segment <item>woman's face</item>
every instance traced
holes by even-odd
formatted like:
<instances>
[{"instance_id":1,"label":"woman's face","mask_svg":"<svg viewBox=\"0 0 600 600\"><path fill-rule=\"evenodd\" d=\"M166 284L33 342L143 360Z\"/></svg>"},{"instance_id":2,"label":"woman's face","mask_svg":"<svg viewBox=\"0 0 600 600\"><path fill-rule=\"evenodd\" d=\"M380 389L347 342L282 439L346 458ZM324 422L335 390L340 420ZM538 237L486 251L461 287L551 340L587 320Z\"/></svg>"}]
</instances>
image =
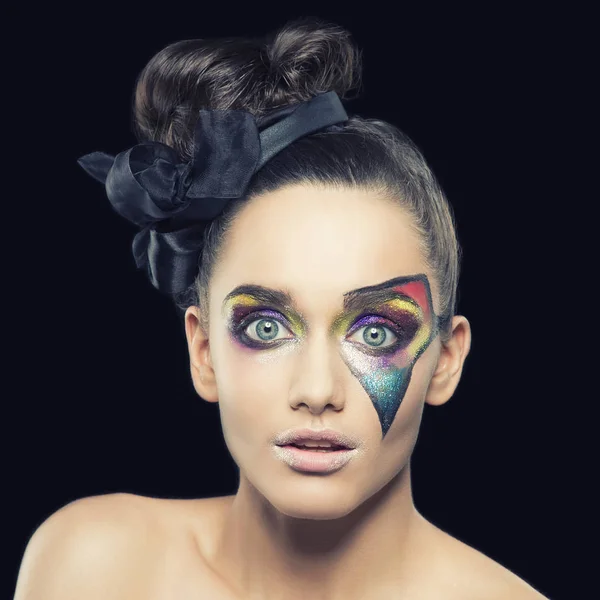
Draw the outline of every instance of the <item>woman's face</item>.
<instances>
[{"instance_id":1,"label":"woman's face","mask_svg":"<svg viewBox=\"0 0 600 600\"><path fill-rule=\"evenodd\" d=\"M417 236L406 213L397 205L365 190L316 188L308 185L296 185L254 198L239 214L225 242L223 253L210 286L209 347L225 441L241 473L257 490L285 515L313 518L335 518L347 514L390 481L407 464L417 438L425 398L441 352L436 326L439 302L436 284L422 257ZM278 457L273 449L275 436L286 429L304 427L312 429L332 428L358 441L353 458L338 470L324 474L300 472ZM289 298L268 297L260 287L287 293Z\"/></svg>"}]
</instances>

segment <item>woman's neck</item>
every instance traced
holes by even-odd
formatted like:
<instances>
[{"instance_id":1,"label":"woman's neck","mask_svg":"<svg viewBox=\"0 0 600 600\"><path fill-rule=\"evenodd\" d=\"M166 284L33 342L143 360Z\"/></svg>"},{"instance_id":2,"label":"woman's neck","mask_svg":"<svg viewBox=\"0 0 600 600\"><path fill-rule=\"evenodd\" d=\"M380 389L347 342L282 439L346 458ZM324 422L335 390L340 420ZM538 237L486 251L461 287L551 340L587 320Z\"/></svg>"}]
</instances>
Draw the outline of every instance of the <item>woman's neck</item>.
<instances>
[{"instance_id":1,"label":"woman's neck","mask_svg":"<svg viewBox=\"0 0 600 600\"><path fill-rule=\"evenodd\" d=\"M343 517L332 519L314 519L291 517L281 513L257 491L241 473L238 491L227 511L210 563L213 569L244 595L293 600L295 596L317 600L351 600L355 598L376 598L376 590L395 587L416 576L426 562L421 542L426 522L415 509L412 497L409 464L384 487Z\"/></svg>"}]
</instances>

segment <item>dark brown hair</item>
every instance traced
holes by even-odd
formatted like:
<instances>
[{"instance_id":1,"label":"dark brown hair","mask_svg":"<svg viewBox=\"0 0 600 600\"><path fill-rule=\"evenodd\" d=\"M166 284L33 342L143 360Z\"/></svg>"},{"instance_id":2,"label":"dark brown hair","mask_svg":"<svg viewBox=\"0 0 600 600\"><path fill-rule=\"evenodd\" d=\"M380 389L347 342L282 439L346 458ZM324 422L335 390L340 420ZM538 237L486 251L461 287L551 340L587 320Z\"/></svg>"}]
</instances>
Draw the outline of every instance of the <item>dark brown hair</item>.
<instances>
[{"instance_id":1,"label":"dark brown hair","mask_svg":"<svg viewBox=\"0 0 600 600\"><path fill-rule=\"evenodd\" d=\"M138 77L134 102L134 131L139 141L160 141L174 148L184 161L192 158L193 134L199 109L245 109L257 117L288 104L305 101L320 93L335 91L343 99L360 86L361 54L344 28L311 17L289 22L273 33L257 38L195 39L172 43L152 57ZM440 315L447 323L455 313L460 254L452 212L443 192L421 153L410 139L396 127L384 121L353 116L342 126L334 126L296 141L278 154L255 174L244 197L230 202L222 213L205 229L203 250L195 283L190 289L173 299L181 311L193 304L199 305L208 332L208 293L211 276L219 258L224 239L241 207L252 197L292 184L310 183L335 186L354 186L373 191L397 203L409 213L421 240L423 257L436 277L440 299ZM446 339L450 331L446 326L441 339Z\"/></svg>"}]
</instances>

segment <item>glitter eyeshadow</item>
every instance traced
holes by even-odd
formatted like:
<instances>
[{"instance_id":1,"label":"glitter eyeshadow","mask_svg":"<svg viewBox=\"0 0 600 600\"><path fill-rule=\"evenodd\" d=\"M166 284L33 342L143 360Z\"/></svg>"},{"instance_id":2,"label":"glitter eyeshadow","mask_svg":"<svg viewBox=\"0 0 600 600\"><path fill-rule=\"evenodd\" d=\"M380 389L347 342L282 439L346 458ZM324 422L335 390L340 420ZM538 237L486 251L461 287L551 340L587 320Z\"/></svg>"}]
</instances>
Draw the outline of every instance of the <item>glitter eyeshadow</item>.
<instances>
[{"instance_id":1,"label":"glitter eyeshadow","mask_svg":"<svg viewBox=\"0 0 600 600\"><path fill-rule=\"evenodd\" d=\"M371 351L366 353L353 342L343 339L341 349L342 358L352 373L359 381L369 396L378 415L382 430L382 438L386 435L402 402L409 384L415 362L428 346L437 332L436 319L433 310L430 290L428 280L423 274L412 278L399 278L390 290L398 296L373 307L373 312L385 316L404 329L402 343L393 345L390 352L375 354ZM340 334L347 322L352 319L352 315L347 315L338 325ZM378 290L379 286L369 289ZM380 325L387 326L383 321Z\"/></svg>"},{"instance_id":2,"label":"glitter eyeshadow","mask_svg":"<svg viewBox=\"0 0 600 600\"><path fill-rule=\"evenodd\" d=\"M260 300L249 294L242 293L229 297L224 306L227 316L227 326L234 341L243 347L259 350L263 350L267 347L274 348L293 340L289 338L284 338L271 342L259 342L249 337L244 331L251 322L261 319L271 320L281 324L295 334L297 339L304 335L305 328L301 319L291 310L287 310L287 317L280 312L275 311Z\"/></svg>"},{"instance_id":3,"label":"glitter eyeshadow","mask_svg":"<svg viewBox=\"0 0 600 600\"><path fill-rule=\"evenodd\" d=\"M434 314L429 281L424 274L396 278L380 284L351 291L344 295L344 310L333 322L330 333L341 340L340 353L351 373L358 379L370 398L379 418L383 437L388 432L408 388L415 362L427 348L438 331L438 317ZM309 328L287 293L258 286L245 285L239 287L227 296L223 305L232 339L243 348L255 350L276 349L301 340ZM274 321L290 330L294 337L281 338L271 342L260 342L248 336L244 331L249 324L260 319ZM392 332L396 339L384 347L348 339L363 328L384 328ZM274 306L282 311L273 310Z\"/></svg>"}]
</instances>

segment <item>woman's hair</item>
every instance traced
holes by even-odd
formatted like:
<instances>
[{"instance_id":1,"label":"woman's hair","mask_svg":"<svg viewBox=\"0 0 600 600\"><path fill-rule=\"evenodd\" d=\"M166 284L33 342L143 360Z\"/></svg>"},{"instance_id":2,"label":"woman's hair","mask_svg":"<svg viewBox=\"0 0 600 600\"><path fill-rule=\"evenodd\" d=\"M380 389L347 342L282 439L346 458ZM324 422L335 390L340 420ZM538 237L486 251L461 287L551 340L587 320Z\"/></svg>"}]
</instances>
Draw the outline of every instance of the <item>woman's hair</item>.
<instances>
[{"instance_id":1,"label":"woman's hair","mask_svg":"<svg viewBox=\"0 0 600 600\"><path fill-rule=\"evenodd\" d=\"M151 58L138 77L134 98L134 132L139 142L159 141L173 147L186 162L192 158L194 129L199 109L246 110L258 117L283 106L308 100L320 93L334 91L343 99L349 99L348 93L361 85L361 55L347 30L312 17L290 21L278 30L264 37L184 40L170 44ZM224 211L206 227L198 274L192 287L173 299L180 311L193 304L200 306L204 328L208 332L209 284L226 236L238 212L249 198L292 184L312 184L336 187L349 186L372 191L400 205L411 217L422 244L422 255L437 280L440 298L439 313L446 323L441 340L448 339L450 318L455 314L460 252L452 211L437 181L422 155L411 140L396 127L384 121L351 116L347 122L299 139L272 158L253 177L244 197L230 201Z\"/></svg>"}]
</instances>

